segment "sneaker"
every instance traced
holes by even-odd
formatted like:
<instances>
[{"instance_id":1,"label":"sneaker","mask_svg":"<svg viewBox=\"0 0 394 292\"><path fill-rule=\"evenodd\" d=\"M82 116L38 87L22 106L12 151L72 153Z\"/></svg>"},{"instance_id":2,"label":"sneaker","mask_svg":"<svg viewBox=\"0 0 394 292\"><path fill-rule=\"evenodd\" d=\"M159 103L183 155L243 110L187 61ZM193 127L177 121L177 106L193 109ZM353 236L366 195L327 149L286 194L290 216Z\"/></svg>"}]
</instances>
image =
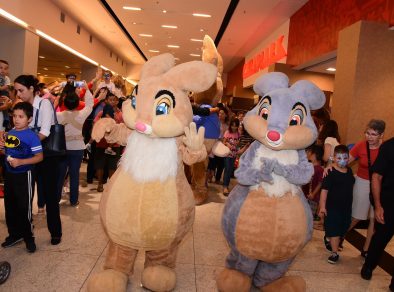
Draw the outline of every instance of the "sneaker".
<instances>
[{"instance_id":1,"label":"sneaker","mask_svg":"<svg viewBox=\"0 0 394 292\"><path fill-rule=\"evenodd\" d=\"M339 255L337 253L333 252L329 257L328 259L328 263L332 264L336 264L337 263L339 259Z\"/></svg>"},{"instance_id":2,"label":"sneaker","mask_svg":"<svg viewBox=\"0 0 394 292\"><path fill-rule=\"evenodd\" d=\"M103 185L101 185L99 184L97 188L97 192L103 192Z\"/></svg>"},{"instance_id":3,"label":"sneaker","mask_svg":"<svg viewBox=\"0 0 394 292\"><path fill-rule=\"evenodd\" d=\"M16 238L14 237L8 236L5 240L1 245L2 247L7 248L15 245L23 240L23 237Z\"/></svg>"},{"instance_id":4,"label":"sneaker","mask_svg":"<svg viewBox=\"0 0 394 292\"><path fill-rule=\"evenodd\" d=\"M332 250L332 248L330 242L327 238L326 236L324 236L323 240L324 238L324 243L327 250L331 252Z\"/></svg>"},{"instance_id":5,"label":"sneaker","mask_svg":"<svg viewBox=\"0 0 394 292\"><path fill-rule=\"evenodd\" d=\"M369 268L364 264L361 270L361 277L365 280L370 280L372 276L372 269Z\"/></svg>"},{"instance_id":6,"label":"sneaker","mask_svg":"<svg viewBox=\"0 0 394 292\"><path fill-rule=\"evenodd\" d=\"M25 242L27 251L30 253L34 253L36 250L36 245L34 241L34 239L30 240L29 240Z\"/></svg>"},{"instance_id":7,"label":"sneaker","mask_svg":"<svg viewBox=\"0 0 394 292\"><path fill-rule=\"evenodd\" d=\"M70 203L70 206L73 207L77 207L79 205L79 201L75 202L77 203Z\"/></svg>"},{"instance_id":8,"label":"sneaker","mask_svg":"<svg viewBox=\"0 0 394 292\"><path fill-rule=\"evenodd\" d=\"M54 245L58 245L61 241L61 237L52 237L51 240L51 244Z\"/></svg>"}]
</instances>

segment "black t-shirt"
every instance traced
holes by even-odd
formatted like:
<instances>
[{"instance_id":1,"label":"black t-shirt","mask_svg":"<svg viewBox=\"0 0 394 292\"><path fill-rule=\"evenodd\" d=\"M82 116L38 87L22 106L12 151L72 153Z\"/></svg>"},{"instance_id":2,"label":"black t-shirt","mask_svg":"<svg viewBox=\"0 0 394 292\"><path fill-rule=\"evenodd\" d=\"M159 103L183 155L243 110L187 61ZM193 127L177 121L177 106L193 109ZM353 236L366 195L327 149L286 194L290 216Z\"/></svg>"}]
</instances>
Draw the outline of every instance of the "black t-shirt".
<instances>
[{"instance_id":1,"label":"black t-shirt","mask_svg":"<svg viewBox=\"0 0 394 292\"><path fill-rule=\"evenodd\" d=\"M381 200L382 207L388 206L386 205L394 206L394 138L391 138L382 144L379 150L378 155L372 167L372 171L381 175L382 175Z\"/></svg>"},{"instance_id":2,"label":"black t-shirt","mask_svg":"<svg viewBox=\"0 0 394 292\"><path fill-rule=\"evenodd\" d=\"M331 209L343 212L351 212L352 207L353 191L353 185L355 181L353 174L351 169L349 167L347 172L343 173L339 171L334 168L328 174L323 180L322 185L322 189L328 190L326 205L327 210Z\"/></svg>"}]
</instances>

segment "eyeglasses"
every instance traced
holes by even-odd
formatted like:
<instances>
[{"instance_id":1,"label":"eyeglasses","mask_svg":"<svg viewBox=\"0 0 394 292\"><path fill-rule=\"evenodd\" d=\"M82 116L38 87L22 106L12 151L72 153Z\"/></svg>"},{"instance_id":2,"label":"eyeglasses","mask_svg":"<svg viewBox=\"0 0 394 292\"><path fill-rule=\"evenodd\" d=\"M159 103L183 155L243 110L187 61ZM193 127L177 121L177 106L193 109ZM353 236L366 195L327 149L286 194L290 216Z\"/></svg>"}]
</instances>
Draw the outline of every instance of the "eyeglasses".
<instances>
[{"instance_id":1,"label":"eyeglasses","mask_svg":"<svg viewBox=\"0 0 394 292\"><path fill-rule=\"evenodd\" d=\"M381 135L382 134L371 132L366 131L365 134L366 136L377 137Z\"/></svg>"}]
</instances>

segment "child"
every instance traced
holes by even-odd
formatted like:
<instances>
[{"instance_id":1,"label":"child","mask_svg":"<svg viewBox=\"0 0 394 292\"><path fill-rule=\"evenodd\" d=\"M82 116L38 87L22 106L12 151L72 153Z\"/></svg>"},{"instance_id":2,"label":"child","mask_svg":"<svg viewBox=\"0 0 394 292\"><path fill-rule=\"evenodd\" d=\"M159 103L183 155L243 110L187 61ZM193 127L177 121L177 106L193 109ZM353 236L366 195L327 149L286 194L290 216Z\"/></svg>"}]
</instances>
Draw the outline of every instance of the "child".
<instances>
[{"instance_id":1,"label":"child","mask_svg":"<svg viewBox=\"0 0 394 292\"><path fill-rule=\"evenodd\" d=\"M321 195L320 196L320 208L319 215L322 219L325 215L325 220L324 225L326 234L324 239L329 238L329 242L331 245L332 252L328 259L328 263L335 264L339 258L338 251L340 240L345 234L350 226L351 220L352 206L353 186L355 179L351 169L347 166L349 159L349 153L348 148L344 145L337 145L334 150L333 170L323 179Z\"/></svg>"},{"instance_id":2,"label":"child","mask_svg":"<svg viewBox=\"0 0 394 292\"><path fill-rule=\"evenodd\" d=\"M14 105L13 116L14 128L8 134L5 141L6 169L5 189L4 190L5 194L4 199L6 223L8 228L9 235L1 245L5 248L12 246L24 239L28 252L33 253L36 249L32 229L32 201L34 190L34 170L33 165L43 160L42 146L36 133L29 129L28 126L32 119L33 113L33 106L27 102L21 102Z\"/></svg>"},{"instance_id":3,"label":"child","mask_svg":"<svg viewBox=\"0 0 394 292\"><path fill-rule=\"evenodd\" d=\"M4 60L0 60L0 130L4 130L4 126L8 123L9 123L9 118L7 112L11 104L8 104L7 99L8 101L10 100L6 97L9 97L9 90L10 80L8 76L9 70L9 66L8 62Z\"/></svg>"},{"instance_id":4,"label":"child","mask_svg":"<svg viewBox=\"0 0 394 292\"><path fill-rule=\"evenodd\" d=\"M320 193L323 176L323 172L324 170L322 166L323 162L323 155L324 151L323 147L318 145L314 144L306 150L308 161L312 163L314 167L314 173L312 177L310 182L302 187L304 193L308 200L308 202L311 208L314 219L314 221L319 221L320 219L317 211L320 198Z\"/></svg>"},{"instance_id":5,"label":"child","mask_svg":"<svg viewBox=\"0 0 394 292\"><path fill-rule=\"evenodd\" d=\"M224 163L225 167L224 168L223 191L223 196L228 196L229 192L229 185L232 174L233 173L234 165L237 154L239 139L239 135L238 128L240 124L238 118L233 118L230 123L228 130L224 134L223 138L223 142L231 151L228 156L224 158Z\"/></svg>"},{"instance_id":6,"label":"child","mask_svg":"<svg viewBox=\"0 0 394 292\"><path fill-rule=\"evenodd\" d=\"M107 102L103 109L102 117L115 119L115 113L119 111L119 108L117 107L118 103L118 98L117 96L113 94L109 94L106 101ZM112 149L112 145L110 144L105 151L106 154L112 155L116 155L116 152Z\"/></svg>"},{"instance_id":7,"label":"child","mask_svg":"<svg viewBox=\"0 0 394 292\"><path fill-rule=\"evenodd\" d=\"M94 161L98 182L97 192L103 192L103 184L105 180L104 175L104 170L108 170L108 177L112 176L116 169L121 155L121 148L119 144L108 144L104 137L101 141L96 144L96 149ZM101 117L104 118L113 118L117 124L123 122L122 116L122 112L117 108L118 99L113 93L109 92L106 99L106 104L103 109ZM100 117L99 114L96 119Z\"/></svg>"}]
</instances>

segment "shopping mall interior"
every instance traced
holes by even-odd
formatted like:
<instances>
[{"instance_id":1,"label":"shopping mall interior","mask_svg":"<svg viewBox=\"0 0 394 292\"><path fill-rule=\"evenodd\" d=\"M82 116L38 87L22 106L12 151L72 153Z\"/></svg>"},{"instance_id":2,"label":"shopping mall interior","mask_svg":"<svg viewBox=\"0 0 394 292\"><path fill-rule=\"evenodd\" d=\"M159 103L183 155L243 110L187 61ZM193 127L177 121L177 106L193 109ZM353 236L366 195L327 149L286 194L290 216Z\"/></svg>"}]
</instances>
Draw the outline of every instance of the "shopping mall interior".
<instances>
[{"instance_id":1,"label":"shopping mall interior","mask_svg":"<svg viewBox=\"0 0 394 292\"><path fill-rule=\"evenodd\" d=\"M223 72L220 76L224 90L218 98L235 113L252 109L262 98L252 89L257 79L272 72L282 72L288 76L290 85L302 79L312 82L323 92L326 99L324 108L337 123L342 144L353 145L364 138L365 126L372 119L384 120L386 124L383 141L394 136L394 92L393 88L394 48L394 0L217 0L213 1L201 0L188 1L176 0L36 0L0 0L0 33L1 39L0 62L5 59L9 65L8 76L11 82L20 74L32 74L49 88L66 80L66 75L75 74L77 80L91 81L101 69L122 77L124 85L124 97L129 98L141 78L141 70L148 60L164 53L173 54L176 65L192 61L204 61L203 42L205 34L211 38L223 62ZM60 244L53 245L47 229L46 215L37 209L37 189L32 204L34 234L37 250L28 254L23 243L7 248L0 248L0 262L7 261L11 266L9 277L0 287L0 291L86 291L91 277L104 270L104 264L111 243L103 227L99 208L102 192L98 191L97 177L86 185L87 163L85 159L80 167L79 201L77 206L70 206L69 190L65 185L60 202L60 211L63 233ZM312 238L298 254L286 272L286 276L301 276L305 281L307 291L389 291L394 265L394 240L387 245L370 280L363 280L359 274L365 259L360 255L366 238L368 223L367 219L347 233L338 264L327 263L328 252L325 247L323 226L315 220ZM176 260L176 285L174 291L218 291L216 280L225 266L230 247L222 230L222 212L228 199L221 184L209 181L207 185L208 199L195 206L195 221L180 244ZM141 248L136 260L133 274L129 276L127 291L150 291L140 284L144 267L144 250ZM0 241L8 236L5 214L4 200L0 198ZM237 185L237 179L232 176L229 191ZM352 167L355 174L358 166L356 162ZM260 291L255 286L250 291Z\"/></svg>"}]
</instances>

